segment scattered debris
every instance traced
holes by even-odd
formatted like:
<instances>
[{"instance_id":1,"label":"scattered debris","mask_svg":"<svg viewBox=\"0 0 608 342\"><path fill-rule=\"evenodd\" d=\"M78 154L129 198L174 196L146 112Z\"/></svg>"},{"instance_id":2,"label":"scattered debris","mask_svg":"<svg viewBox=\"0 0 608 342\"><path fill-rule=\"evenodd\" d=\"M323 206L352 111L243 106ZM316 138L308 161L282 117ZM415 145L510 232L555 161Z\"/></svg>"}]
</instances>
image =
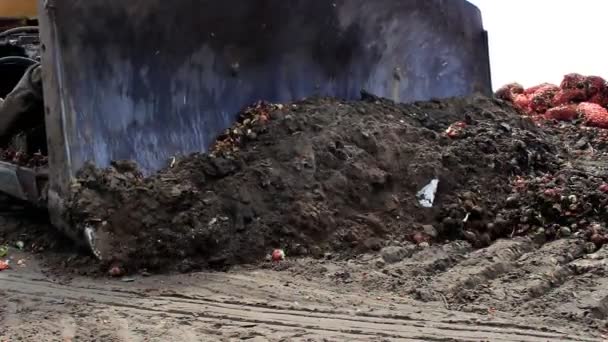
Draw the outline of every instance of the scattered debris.
<instances>
[{"instance_id":1,"label":"scattered debris","mask_svg":"<svg viewBox=\"0 0 608 342\"><path fill-rule=\"evenodd\" d=\"M417 193L417 196L419 200L420 205L426 208L432 208L439 183L439 179L433 179L430 183Z\"/></svg>"},{"instance_id":2,"label":"scattered debris","mask_svg":"<svg viewBox=\"0 0 608 342\"><path fill-rule=\"evenodd\" d=\"M84 236L88 245L95 256L98 260L102 260L102 258L101 254L97 248L96 245L96 237L95 230L91 225L87 224L85 226L84 232Z\"/></svg>"},{"instance_id":3,"label":"scattered debris","mask_svg":"<svg viewBox=\"0 0 608 342\"><path fill-rule=\"evenodd\" d=\"M457 138L461 136L465 129L467 125L463 122L456 122L448 127L448 128L445 132L446 136L450 138Z\"/></svg>"},{"instance_id":4,"label":"scattered debris","mask_svg":"<svg viewBox=\"0 0 608 342\"><path fill-rule=\"evenodd\" d=\"M58 305L62 305L66 304L65 298L61 298L57 299L51 299L50 302L51 304Z\"/></svg>"},{"instance_id":5,"label":"scattered debris","mask_svg":"<svg viewBox=\"0 0 608 342\"><path fill-rule=\"evenodd\" d=\"M276 262L283 261L285 258L285 252L281 249L275 249L272 253L272 261Z\"/></svg>"},{"instance_id":6,"label":"scattered debris","mask_svg":"<svg viewBox=\"0 0 608 342\"><path fill-rule=\"evenodd\" d=\"M4 246L0 246L0 258L6 257L8 255L9 251L9 247L6 245L2 245Z\"/></svg>"},{"instance_id":7,"label":"scattered debris","mask_svg":"<svg viewBox=\"0 0 608 342\"><path fill-rule=\"evenodd\" d=\"M2 271L10 269L9 260L5 260L7 261L0 261L0 271Z\"/></svg>"},{"instance_id":8,"label":"scattered debris","mask_svg":"<svg viewBox=\"0 0 608 342\"><path fill-rule=\"evenodd\" d=\"M115 278L120 277L122 277L125 273L124 269L122 267L118 266L114 266L110 268L108 272L108 275Z\"/></svg>"},{"instance_id":9,"label":"scattered debris","mask_svg":"<svg viewBox=\"0 0 608 342\"><path fill-rule=\"evenodd\" d=\"M230 157L239 152L240 147L247 139L252 140L256 139L260 130L264 130L265 126L271 118L271 111L284 108L281 106L263 101L259 101L241 112L237 121L234 126L228 129L221 135L217 139L217 140L210 150L210 155L216 157Z\"/></svg>"},{"instance_id":10,"label":"scattered debris","mask_svg":"<svg viewBox=\"0 0 608 342\"><path fill-rule=\"evenodd\" d=\"M23 250L25 246L25 243L22 241L17 241L15 244L15 245L19 250Z\"/></svg>"},{"instance_id":11,"label":"scattered debris","mask_svg":"<svg viewBox=\"0 0 608 342\"><path fill-rule=\"evenodd\" d=\"M430 247L430 244L427 242L423 242L418 245L420 247L418 248L425 249Z\"/></svg>"}]
</instances>

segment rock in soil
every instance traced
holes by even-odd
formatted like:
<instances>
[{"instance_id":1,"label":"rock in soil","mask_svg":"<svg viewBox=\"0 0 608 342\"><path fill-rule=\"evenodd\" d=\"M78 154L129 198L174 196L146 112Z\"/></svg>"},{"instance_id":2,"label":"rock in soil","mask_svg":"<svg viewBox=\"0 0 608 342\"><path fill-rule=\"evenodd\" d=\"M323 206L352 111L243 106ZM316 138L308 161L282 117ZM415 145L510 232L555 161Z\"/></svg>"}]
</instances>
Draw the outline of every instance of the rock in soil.
<instances>
[{"instance_id":1,"label":"rock in soil","mask_svg":"<svg viewBox=\"0 0 608 342\"><path fill-rule=\"evenodd\" d=\"M274 248L282 248L289 257L333 255L343 257L379 250L391 244L412 242L425 247L451 240L466 240L479 249L500 238L534 235L543 227L545 241L572 235L584 237L598 248L608 240L604 223L607 214L608 194L600 190L606 182L605 143L597 129L582 128L572 124L536 123L521 116L518 110L503 101L481 97L472 97L406 104L377 99L350 102L318 97L286 106L260 103L243 111L237 123L222 135L209 154L196 154L177 160L169 167L149 177L144 177L131 162L117 162L103 171L87 165L78 175L79 181L74 186L67 219L80 226L93 225L104 241L100 244L106 265L121 264L130 272L144 268L150 271L193 270L203 268L223 268L238 264L261 262ZM432 208L426 208L416 195L433 180L439 180ZM581 150L577 142L586 136L590 150Z\"/></svg>"}]
</instances>

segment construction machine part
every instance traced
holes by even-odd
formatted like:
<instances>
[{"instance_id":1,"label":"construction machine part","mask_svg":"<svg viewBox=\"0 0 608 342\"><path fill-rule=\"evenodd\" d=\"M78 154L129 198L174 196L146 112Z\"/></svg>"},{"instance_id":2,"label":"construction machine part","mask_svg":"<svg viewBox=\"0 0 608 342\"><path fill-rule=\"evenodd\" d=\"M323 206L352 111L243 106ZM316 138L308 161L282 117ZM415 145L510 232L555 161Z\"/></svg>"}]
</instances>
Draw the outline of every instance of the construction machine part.
<instances>
[{"instance_id":1,"label":"construction machine part","mask_svg":"<svg viewBox=\"0 0 608 342\"><path fill-rule=\"evenodd\" d=\"M36 61L36 62L40 60L40 44L38 28L37 26L21 26L19 27L8 28L0 33L0 57L24 57ZM5 74L5 70L2 70L3 79ZM2 64L6 65L8 63L5 62Z\"/></svg>"},{"instance_id":2,"label":"construction machine part","mask_svg":"<svg viewBox=\"0 0 608 342\"><path fill-rule=\"evenodd\" d=\"M16 163L0 162L0 192L10 195L18 199L30 202L38 206L46 206L46 186L48 182L48 174L46 168L34 167L35 168L22 167L21 158L37 152L46 153L46 137L42 125L44 121L44 115L41 84L41 73L39 63L28 58L17 56L0 58L0 71L6 71L0 85L0 94L4 99L0 100L0 145L4 148L13 149L16 155L11 155L5 150L0 151L4 160L12 160ZM15 87L13 83L16 75L19 75L20 79ZM4 93L8 87L13 87L9 94ZM18 156L21 152L25 155Z\"/></svg>"},{"instance_id":3,"label":"construction machine part","mask_svg":"<svg viewBox=\"0 0 608 342\"><path fill-rule=\"evenodd\" d=\"M36 126L36 123L44 121L43 99L41 79L42 78L40 65L34 62L27 70L19 82L15 87L6 97L0 105L0 142L11 138L22 130Z\"/></svg>"},{"instance_id":4,"label":"construction machine part","mask_svg":"<svg viewBox=\"0 0 608 342\"><path fill-rule=\"evenodd\" d=\"M0 57L0 75L2 75L2 79L0 81L0 98L5 99L8 94L12 92L23 76L28 69L28 68L37 63L36 61L26 57L20 56L9 56L7 57Z\"/></svg>"},{"instance_id":5,"label":"construction machine part","mask_svg":"<svg viewBox=\"0 0 608 342\"><path fill-rule=\"evenodd\" d=\"M45 206L44 200L45 196L44 193L48 180L48 174L46 170L35 170L30 168L20 167L14 164L0 161L0 191L13 197L42 207Z\"/></svg>"},{"instance_id":6,"label":"construction machine part","mask_svg":"<svg viewBox=\"0 0 608 342\"><path fill-rule=\"evenodd\" d=\"M43 55L44 80L51 186L49 197L52 217L61 225L59 212L73 176L88 160L103 168L116 159L133 159L148 174L166 166L171 156L206 150L217 134L230 125L236 113L244 106L259 99L282 102L315 95L324 95L352 99L360 96L360 89L399 101L421 100L491 92L487 39L479 10L465 0L257 0L179 0L86 0L39 0L39 16Z\"/></svg>"}]
</instances>

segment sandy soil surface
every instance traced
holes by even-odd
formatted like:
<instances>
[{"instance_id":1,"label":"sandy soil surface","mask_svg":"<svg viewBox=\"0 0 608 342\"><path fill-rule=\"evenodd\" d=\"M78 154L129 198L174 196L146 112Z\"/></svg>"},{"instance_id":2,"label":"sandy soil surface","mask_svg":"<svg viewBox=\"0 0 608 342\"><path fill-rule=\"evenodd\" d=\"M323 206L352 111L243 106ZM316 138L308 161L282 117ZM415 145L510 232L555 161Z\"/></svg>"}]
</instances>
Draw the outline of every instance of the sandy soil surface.
<instances>
[{"instance_id":1,"label":"sandy soil surface","mask_svg":"<svg viewBox=\"0 0 608 342\"><path fill-rule=\"evenodd\" d=\"M592 274L608 259L573 255L573 260L546 259L554 248L534 249L526 240L498 242L493 248L475 252L464 246L453 245L418 251L400 262L382 267L379 255L367 255L347 263L301 259L270 268L240 268L227 272L145 277L140 275L123 279L96 279L53 275L38 264L34 255L13 253L14 260L22 260L22 266L0 273L0 340L9 341L355 341L602 341L601 330L587 325L587 319L606 317L606 280ZM474 302L464 306L460 298L478 292ZM565 271L558 271L574 264L581 276ZM553 246L558 251L565 246ZM370 283L384 284L380 288Z\"/></svg>"}]
</instances>

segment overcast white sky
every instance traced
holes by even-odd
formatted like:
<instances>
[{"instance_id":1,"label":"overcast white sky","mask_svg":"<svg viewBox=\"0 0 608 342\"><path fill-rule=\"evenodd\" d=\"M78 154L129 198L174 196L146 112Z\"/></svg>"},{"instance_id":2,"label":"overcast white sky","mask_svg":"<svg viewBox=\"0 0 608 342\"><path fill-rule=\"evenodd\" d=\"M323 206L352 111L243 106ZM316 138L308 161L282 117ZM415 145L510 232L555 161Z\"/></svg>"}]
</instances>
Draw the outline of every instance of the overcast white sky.
<instances>
[{"instance_id":1,"label":"overcast white sky","mask_svg":"<svg viewBox=\"0 0 608 342\"><path fill-rule=\"evenodd\" d=\"M495 88L514 81L530 86L544 82L559 83L563 75L571 72L608 77L608 26L606 22L608 14L608 0L468 0L481 9L485 27L489 32L493 84Z\"/></svg>"}]
</instances>

